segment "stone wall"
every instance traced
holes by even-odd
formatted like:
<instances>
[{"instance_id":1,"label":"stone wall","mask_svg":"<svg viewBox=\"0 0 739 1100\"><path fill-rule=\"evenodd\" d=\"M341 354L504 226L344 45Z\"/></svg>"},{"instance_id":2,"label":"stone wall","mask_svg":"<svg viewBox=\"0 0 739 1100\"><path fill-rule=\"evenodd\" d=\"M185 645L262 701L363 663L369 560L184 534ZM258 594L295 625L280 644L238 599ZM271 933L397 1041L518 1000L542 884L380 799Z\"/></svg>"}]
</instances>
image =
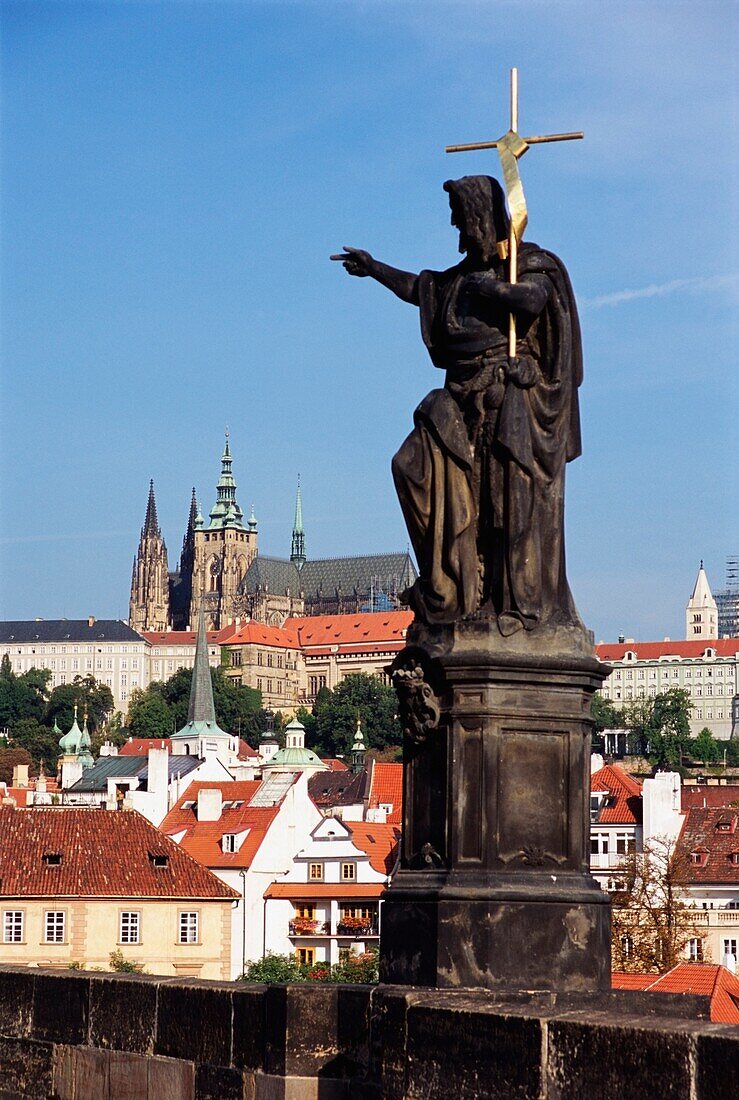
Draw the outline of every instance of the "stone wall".
<instances>
[{"instance_id":1,"label":"stone wall","mask_svg":"<svg viewBox=\"0 0 739 1100\"><path fill-rule=\"evenodd\" d=\"M0 1098L52 1097L64 1100L310 1100L399 1100L403 1098L521 1100L606 1100L624 1095L633 1100L726 1100L739 1096L739 1029L708 1023L708 998L625 992L595 995L522 994L504 999L483 991L441 991L311 984L268 987L133 975L32 970L8 967L0 969Z\"/></svg>"}]
</instances>

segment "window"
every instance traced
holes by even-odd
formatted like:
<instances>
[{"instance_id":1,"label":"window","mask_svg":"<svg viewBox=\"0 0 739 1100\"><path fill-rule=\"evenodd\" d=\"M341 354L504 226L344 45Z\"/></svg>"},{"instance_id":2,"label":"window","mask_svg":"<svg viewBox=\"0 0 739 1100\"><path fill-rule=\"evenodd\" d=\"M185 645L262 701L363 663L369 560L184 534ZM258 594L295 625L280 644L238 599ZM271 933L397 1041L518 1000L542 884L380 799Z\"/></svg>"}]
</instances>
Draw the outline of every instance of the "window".
<instances>
[{"instance_id":1,"label":"window","mask_svg":"<svg viewBox=\"0 0 739 1100\"><path fill-rule=\"evenodd\" d=\"M62 857L61 853L53 853L49 852L44 854L42 858L43 863L48 866L59 866L62 862Z\"/></svg>"},{"instance_id":2,"label":"window","mask_svg":"<svg viewBox=\"0 0 739 1100\"><path fill-rule=\"evenodd\" d=\"M356 865L352 862L341 863L341 881L354 881L356 878Z\"/></svg>"},{"instance_id":3,"label":"window","mask_svg":"<svg viewBox=\"0 0 739 1100\"><path fill-rule=\"evenodd\" d=\"M65 939L65 911L47 911L45 914L45 943L63 943Z\"/></svg>"},{"instance_id":4,"label":"window","mask_svg":"<svg viewBox=\"0 0 739 1100\"><path fill-rule=\"evenodd\" d=\"M323 879L323 865L320 863L311 863L309 866L309 879L312 881L319 881Z\"/></svg>"},{"instance_id":5,"label":"window","mask_svg":"<svg viewBox=\"0 0 739 1100\"><path fill-rule=\"evenodd\" d=\"M149 858L151 865L155 868L167 868L169 865L169 856L166 854L153 852L149 852Z\"/></svg>"},{"instance_id":6,"label":"window","mask_svg":"<svg viewBox=\"0 0 739 1100\"><path fill-rule=\"evenodd\" d=\"M634 951L634 942L632 937L626 934L621 936L621 945L623 956L626 959L631 958Z\"/></svg>"},{"instance_id":7,"label":"window","mask_svg":"<svg viewBox=\"0 0 739 1100\"><path fill-rule=\"evenodd\" d=\"M703 962L703 941L699 938L692 938L688 940L687 949L688 957L690 961L699 962Z\"/></svg>"},{"instance_id":8,"label":"window","mask_svg":"<svg viewBox=\"0 0 739 1100\"><path fill-rule=\"evenodd\" d=\"M224 853L234 853L237 851L236 840L236 834L224 834L222 838L222 849Z\"/></svg>"},{"instance_id":9,"label":"window","mask_svg":"<svg viewBox=\"0 0 739 1100\"><path fill-rule=\"evenodd\" d=\"M306 965L313 966L315 961L315 949L311 948L298 948L296 951L296 956L298 963Z\"/></svg>"},{"instance_id":10,"label":"window","mask_svg":"<svg viewBox=\"0 0 739 1100\"><path fill-rule=\"evenodd\" d=\"M198 935L199 913L192 911L181 912L179 918L179 943L184 944L193 944L198 942Z\"/></svg>"},{"instance_id":11,"label":"window","mask_svg":"<svg viewBox=\"0 0 739 1100\"><path fill-rule=\"evenodd\" d=\"M722 952L722 956L728 954L733 955L736 960L737 954L737 939L733 938L724 938L722 942L723 946Z\"/></svg>"},{"instance_id":12,"label":"window","mask_svg":"<svg viewBox=\"0 0 739 1100\"><path fill-rule=\"evenodd\" d=\"M24 911L5 911L3 915L3 943L22 943L24 935Z\"/></svg>"},{"instance_id":13,"label":"window","mask_svg":"<svg viewBox=\"0 0 739 1100\"><path fill-rule=\"evenodd\" d=\"M295 916L298 918L302 918L308 920L316 920L316 910L315 903L311 902L295 902Z\"/></svg>"},{"instance_id":14,"label":"window","mask_svg":"<svg viewBox=\"0 0 739 1100\"><path fill-rule=\"evenodd\" d=\"M120 932L119 939L122 944L138 944L140 941L140 912L124 912L120 913Z\"/></svg>"}]
</instances>

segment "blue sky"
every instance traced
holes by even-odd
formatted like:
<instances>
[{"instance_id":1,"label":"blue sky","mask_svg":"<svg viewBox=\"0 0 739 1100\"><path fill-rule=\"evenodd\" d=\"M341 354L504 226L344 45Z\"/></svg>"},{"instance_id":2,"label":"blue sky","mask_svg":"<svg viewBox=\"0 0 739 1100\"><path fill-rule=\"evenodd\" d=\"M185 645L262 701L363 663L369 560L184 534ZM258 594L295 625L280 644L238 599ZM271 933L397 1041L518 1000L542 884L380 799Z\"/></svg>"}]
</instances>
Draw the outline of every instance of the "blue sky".
<instances>
[{"instance_id":1,"label":"blue sky","mask_svg":"<svg viewBox=\"0 0 739 1100\"><path fill-rule=\"evenodd\" d=\"M368 280L351 280L327 255L351 243L403 268L446 267L455 261L456 245L441 184L450 176L498 171L494 153L445 156L445 144L498 137L507 127L507 70L519 65L522 133L585 129L586 141L533 148L521 163L530 211L527 237L560 253L570 270L582 312L586 373L581 395L585 453L568 470L567 538L570 582L581 612L598 639L682 637L683 612L701 557L714 587L721 587L726 555L739 553L737 369L731 355L737 284L735 113L737 7L730 2L467 2L78 3L5 0L2 6L2 508L0 617L126 617L132 561L152 476L172 568L178 558L192 485L209 511L228 423L241 507L256 506L262 553L288 553L297 472L302 478L308 552L311 557L405 548L407 538L390 479L389 460L410 428L414 405L440 381L420 342L416 312Z\"/></svg>"}]
</instances>

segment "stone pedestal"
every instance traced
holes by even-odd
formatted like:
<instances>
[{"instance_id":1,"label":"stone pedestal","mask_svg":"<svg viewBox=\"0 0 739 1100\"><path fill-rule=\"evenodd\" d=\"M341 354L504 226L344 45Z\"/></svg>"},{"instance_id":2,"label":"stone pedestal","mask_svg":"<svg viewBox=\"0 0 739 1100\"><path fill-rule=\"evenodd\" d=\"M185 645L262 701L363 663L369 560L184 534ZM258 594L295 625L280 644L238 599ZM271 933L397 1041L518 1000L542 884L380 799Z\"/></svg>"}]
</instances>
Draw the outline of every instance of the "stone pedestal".
<instances>
[{"instance_id":1,"label":"stone pedestal","mask_svg":"<svg viewBox=\"0 0 739 1100\"><path fill-rule=\"evenodd\" d=\"M609 670L595 659L588 637L568 629L536 639L523 635L501 640L493 623L471 622L435 630L413 626L408 645L391 666L405 720L404 819L402 864L385 896L382 913L381 980L387 983L513 990L593 991L610 988L610 902L589 873L590 699Z\"/></svg>"}]
</instances>

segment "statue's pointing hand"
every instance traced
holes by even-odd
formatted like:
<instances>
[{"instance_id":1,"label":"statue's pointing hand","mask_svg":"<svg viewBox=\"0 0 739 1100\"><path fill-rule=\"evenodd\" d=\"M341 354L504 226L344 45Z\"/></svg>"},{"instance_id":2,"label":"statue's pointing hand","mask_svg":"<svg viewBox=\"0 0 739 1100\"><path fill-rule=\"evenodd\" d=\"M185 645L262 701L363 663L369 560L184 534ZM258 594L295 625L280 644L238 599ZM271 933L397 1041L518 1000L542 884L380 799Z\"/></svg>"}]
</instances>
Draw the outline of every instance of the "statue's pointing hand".
<instances>
[{"instance_id":1,"label":"statue's pointing hand","mask_svg":"<svg viewBox=\"0 0 739 1100\"><path fill-rule=\"evenodd\" d=\"M343 246L344 250L342 254L332 255L330 260L342 262L345 269L349 274L359 277L366 277L373 274L372 270L374 263L372 256L366 251L348 246Z\"/></svg>"}]
</instances>

